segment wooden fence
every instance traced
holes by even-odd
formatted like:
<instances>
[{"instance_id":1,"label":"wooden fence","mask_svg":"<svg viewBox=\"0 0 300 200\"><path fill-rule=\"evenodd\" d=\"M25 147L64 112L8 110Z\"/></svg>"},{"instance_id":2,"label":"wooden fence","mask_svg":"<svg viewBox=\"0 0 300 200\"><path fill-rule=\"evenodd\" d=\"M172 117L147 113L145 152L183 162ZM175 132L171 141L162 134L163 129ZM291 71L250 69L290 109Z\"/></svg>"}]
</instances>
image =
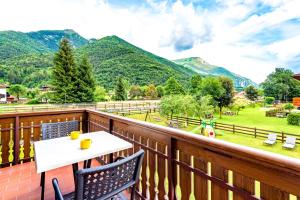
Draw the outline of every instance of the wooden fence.
<instances>
[{"instance_id":1,"label":"wooden fence","mask_svg":"<svg viewBox=\"0 0 300 200\"><path fill-rule=\"evenodd\" d=\"M184 200L191 199L202 200L206 199L213 200L238 200L247 199L256 200L260 199L269 200L287 200L291 198L300 199L300 160L219 140L213 140L203 136L189 133L181 130L166 127L93 110L78 109L80 110L56 111L10 114L0 115L0 148L1 167L15 165L23 162L34 160L33 142L41 139L41 123L65 121L75 119L79 121L80 129L84 132L98 131L103 130L134 144L133 148L115 153L114 156L127 156L141 149L145 150L145 155L136 193L138 195L137 200L159 200L164 199L175 200ZM108 160L108 156L104 156L104 160Z\"/></svg>"},{"instance_id":2,"label":"wooden fence","mask_svg":"<svg viewBox=\"0 0 300 200\"><path fill-rule=\"evenodd\" d=\"M157 100L146 100L144 101L134 101L110 102L90 103L68 104L51 104L33 105L29 105L23 106L25 105L17 106L0 106L0 113L10 113L29 112L48 111L61 110L82 109L93 109L108 112L116 112L124 110L135 110L156 109L158 106L159 101Z\"/></svg>"},{"instance_id":3,"label":"wooden fence","mask_svg":"<svg viewBox=\"0 0 300 200\"><path fill-rule=\"evenodd\" d=\"M299 135L285 132L283 131L277 131L262 129L254 127L241 126L239 125L222 123L218 122L215 122L215 129L231 132L234 134L241 134L248 135L252 136L256 138L267 138L269 134L273 133L277 134L277 140L282 142L282 144L285 140L287 136L297 137L296 138L296 143L300 145L300 127L299 130ZM191 118L178 116L173 116L172 119L176 121L180 124L181 123L185 123L188 125L201 125L202 120L198 119Z\"/></svg>"}]
</instances>

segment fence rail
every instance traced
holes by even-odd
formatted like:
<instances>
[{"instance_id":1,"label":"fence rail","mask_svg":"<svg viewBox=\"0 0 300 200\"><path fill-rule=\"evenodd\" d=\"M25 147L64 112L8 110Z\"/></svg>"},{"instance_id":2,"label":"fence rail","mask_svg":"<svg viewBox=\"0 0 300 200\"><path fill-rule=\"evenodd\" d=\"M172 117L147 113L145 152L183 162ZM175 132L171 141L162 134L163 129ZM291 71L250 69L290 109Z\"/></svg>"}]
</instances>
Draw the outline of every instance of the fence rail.
<instances>
[{"instance_id":1,"label":"fence rail","mask_svg":"<svg viewBox=\"0 0 300 200\"><path fill-rule=\"evenodd\" d=\"M111 102L90 103L68 104L45 104L41 105L13 106L0 106L0 113L9 113L30 112L46 111L61 110L82 109L93 109L101 111L115 112L123 110L146 109L154 109L158 107L159 100L145 100L143 101L133 101Z\"/></svg>"},{"instance_id":2,"label":"fence rail","mask_svg":"<svg viewBox=\"0 0 300 200\"><path fill-rule=\"evenodd\" d=\"M73 120L78 120L80 129L85 132L99 131L103 130L134 144L133 148L115 153L114 156L129 156L140 149L144 149L145 153L137 189L137 199L150 200L159 199L180 200L193 199L228 200L257 199L272 200L288 200L292 194L295 199L300 199L300 160L219 140L213 140L206 137L171 128L166 127L93 110L79 109L77 110L55 111L24 113L20 113L0 115L0 166L5 167L33 160L34 156L33 142L41 139L41 124L51 122L57 122ZM108 162L110 157L107 155L102 158Z\"/></svg>"},{"instance_id":3,"label":"fence rail","mask_svg":"<svg viewBox=\"0 0 300 200\"><path fill-rule=\"evenodd\" d=\"M256 138L267 138L269 134L274 133L278 135L277 140L282 142L283 143L288 136L296 137L296 143L300 145L300 135L295 134L282 131L277 131L262 129L254 127L250 127L232 124L221 123L219 122L215 122L215 129L227 131L234 133L242 134L247 135L253 136ZM175 120L179 123L187 123L187 125L201 125L202 120L193 118L178 116L173 116L171 120Z\"/></svg>"}]
</instances>

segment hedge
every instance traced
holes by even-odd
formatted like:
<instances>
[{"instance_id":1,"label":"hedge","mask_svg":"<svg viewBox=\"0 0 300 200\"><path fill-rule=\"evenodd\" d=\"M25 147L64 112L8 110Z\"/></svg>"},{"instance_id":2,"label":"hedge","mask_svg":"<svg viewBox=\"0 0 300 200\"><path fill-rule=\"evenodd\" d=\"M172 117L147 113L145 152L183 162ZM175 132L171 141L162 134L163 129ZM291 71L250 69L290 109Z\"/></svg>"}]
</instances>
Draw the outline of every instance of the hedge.
<instances>
[{"instance_id":1,"label":"hedge","mask_svg":"<svg viewBox=\"0 0 300 200\"><path fill-rule=\"evenodd\" d=\"M288 123L288 124L292 125L296 125L300 126L300 113L292 113L290 114L289 114L287 119Z\"/></svg>"}]
</instances>

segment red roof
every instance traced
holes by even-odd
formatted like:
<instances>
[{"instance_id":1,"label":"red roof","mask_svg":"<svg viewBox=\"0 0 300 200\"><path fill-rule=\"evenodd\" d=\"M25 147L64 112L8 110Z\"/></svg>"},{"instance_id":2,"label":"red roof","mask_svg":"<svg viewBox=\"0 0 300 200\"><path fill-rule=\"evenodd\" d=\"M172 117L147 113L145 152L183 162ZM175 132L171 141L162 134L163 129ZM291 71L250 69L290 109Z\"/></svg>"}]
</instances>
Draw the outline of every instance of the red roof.
<instances>
[{"instance_id":1,"label":"red roof","mask_svg":"<svg viewBox=\"0 0 300 200\"><path fill-rule=\"evenodd\" d=\"M300 74L294 74L293 77L298 80L300 80Z\"/></svg>"}]
</instances>

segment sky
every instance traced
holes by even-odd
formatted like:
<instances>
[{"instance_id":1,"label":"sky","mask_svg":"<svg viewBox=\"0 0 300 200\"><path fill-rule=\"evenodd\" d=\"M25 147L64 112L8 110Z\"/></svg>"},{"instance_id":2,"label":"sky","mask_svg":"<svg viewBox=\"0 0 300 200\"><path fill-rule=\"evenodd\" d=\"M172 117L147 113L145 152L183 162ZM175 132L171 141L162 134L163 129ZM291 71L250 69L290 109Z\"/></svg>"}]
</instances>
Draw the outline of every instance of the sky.
<instances>
[{"instance_id":1,"label":"sky","mask_svg":"<svg viewBox=\"0 0 300 200\"><path fill-rule=\"evenodd\" d=\"M236 73L249 78L258 83L262 82L275 67L283 67L291 69L296 73L300 73L300 0L162 0L25 0L0 0L0 30L12 30L26 32L41 30L73 29L81 35L87 38L94 38L98 39L110 35L116 35L135 45L160 56L170 59L177 59L187 57L200 57L212 64L224 67Z\"/></svg>"}]
</instances>

